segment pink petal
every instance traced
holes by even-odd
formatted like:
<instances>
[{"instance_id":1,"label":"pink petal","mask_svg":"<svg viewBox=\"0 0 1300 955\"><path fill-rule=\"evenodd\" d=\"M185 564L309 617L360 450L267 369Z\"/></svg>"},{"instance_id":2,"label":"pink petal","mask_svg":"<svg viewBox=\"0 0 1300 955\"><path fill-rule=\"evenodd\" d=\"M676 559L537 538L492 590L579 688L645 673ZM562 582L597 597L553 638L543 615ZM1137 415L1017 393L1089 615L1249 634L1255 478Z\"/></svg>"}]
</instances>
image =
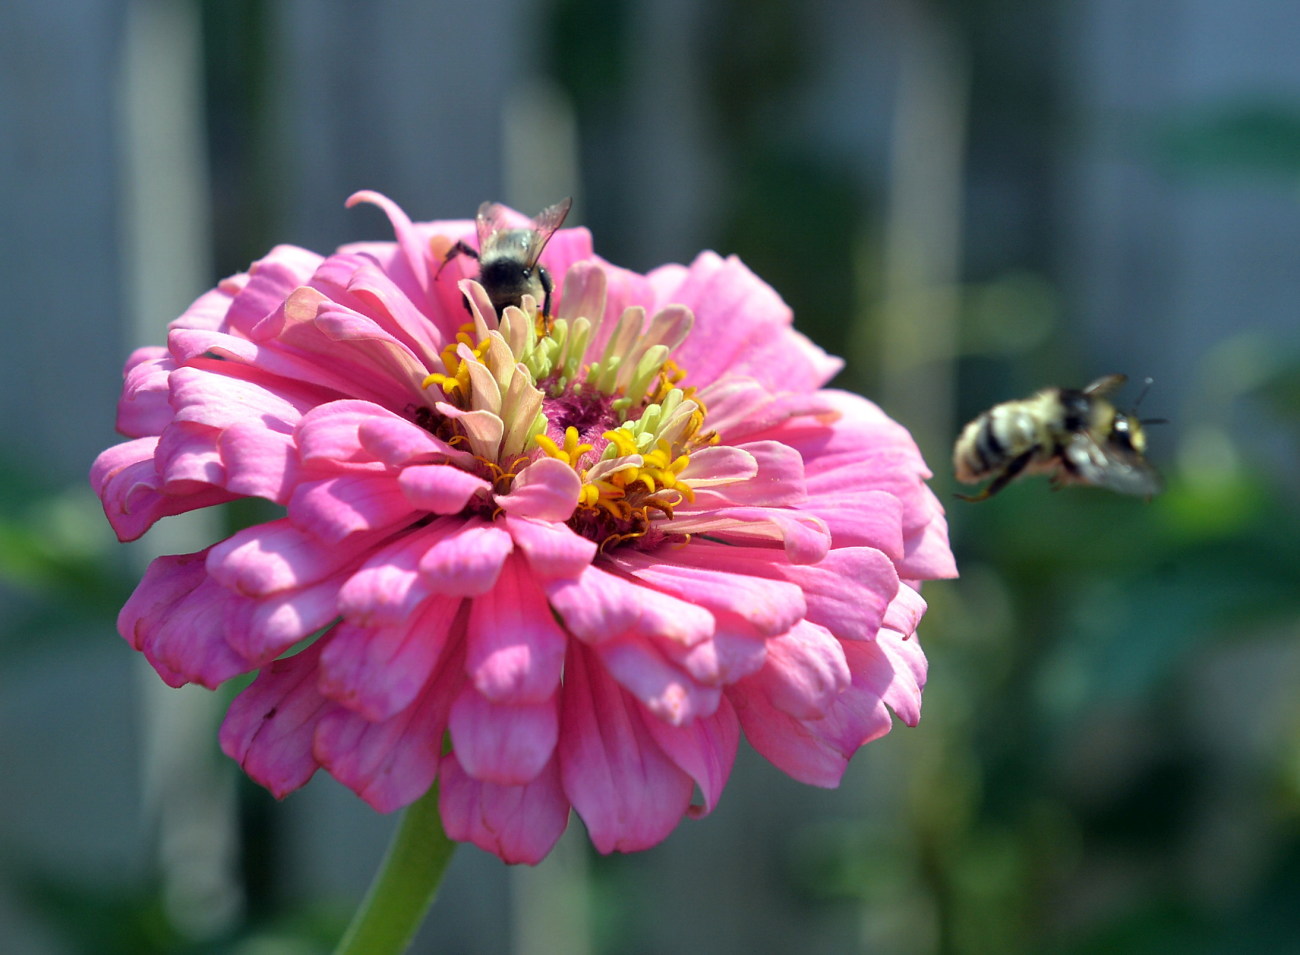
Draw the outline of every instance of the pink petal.
<instances>
[{"instance_id":1,"label":"pink petal","mask_svg":"<svg viewBox=\"0 0 1300 955\"><path fill-rule=\"evenodd\" d=\"M927 608L926 602L915 587L902 582L895 597L887 609L883 622L884 626L895 631L905 638L914 633Z\"/></svg>"},{"instance_id":2,"label":"pink petal","mask_svg":"<svg viewBox=\"0 0 1300 955\"><path fill-rule=\"evenodd\" d=\"M335 628L333 639L321 654L319 684L321 692L371 721L387 720L411 705L431 678L449 644L464 631L463 601L457 598L432 597L409 618L384 626L360 625L347 620Z\"/></svg>"},{"instance_id":3,"label":"pink petal","mask_svg":"<svg viewBox=\"0 0 1300 955\"><path fill-rule=\"evenodd\" d=\"M689 269L684 265L677 263L669 263L655 268L648 272L644 277L655 302L666 302L675 301L678 290L689 273Z\"/></svg>"},{"instance_id":4,"label":"pink petal","mask_svg":"<svg viewBox=\"0 0 1300 955\"><path fill-rule=\"evenodd\" d=\"M429 363L436 360L444 340L439 331L415 305L411 298L377 265L366 263L355 269L349 276L346 283L346 291L352 295L358 303L358 310L372 318Z\"/></svg>"},{"instance_id":5,"label":"pink petal","mask_svg":"<svg viewBox=\"0 0 1300 955\"><path fill-rule=\"evenodd\" d=\"M339 609L350 620L362 625L399 623L406 620L424 600L435 592L419 573L419 561L432 546L457 531L463 523L459 518L444 518L410 532L392 538L369 553L364 563L348 577L339 594Z\"/></svg>"},{"instance_id":6,"label":"pink petal","mask_svg":"<svg viewBox=\"0 0 1300 955\"><path fill-rule=\"evenodd\" d=\"M533 573L540 578L576 577L592 562L597 550L596 544L578 534L563 524L518 517L506 513L503 522L515 545L527 560Z\"/></svg>"},{"instance_id":7,"label":"pink petal","mask_svg":"<svg viewBox=\"0 0 1300 955\"><path fill-rule=\"evenodd\" d=\"M260 320L273 313L293 290L305 284L323 260L322 256L310 251L289 245L279 245L250 267L248 280L235 296L225 317L230 327L248 336ZM186 327L216 328L214 324L186 322ZM205 300L201 297L192 309Z\"/></svg>"},{"instance_id":8,"label":"pink petal","mask_svg":"<svg viewBox=\"0 0 1300 955\"><path fill-rule=\"evenodd\" d=\"M776 441L759 441L727 449L746 454L754 460L757 469L753 476L741 481L706 487L697 491L691 510L738 505L759 505L769 507L800 505L806 498L803 458L793 449ZM696 460L710 448L693 455L682 476L695 487L697 482L693 480Z\"/></svg>"},{"instance_id":9,"label":"pink petal","mask_svg":"<svg viewBox=\"0 0 1300 955\"><path fill-rule=\"evenodd\" d=\"M747 679L729 689L729 695L735 707L746 737L754 748L780 769L799 781L828 788L836 787L850 759L860 747L888 732L893 724L882 696L892 691L895 674L893 667L874 641L853 641L842 644L852 677L852 683L827 709L824 716L809 720L801 720L775 707L763 690Z\"/></svg>"},{"instance_id":10,"label":"pink petal","mask_svg":"<svg viewBox=\"0 0 1300 955\"><path fill-rule=\"evenodd\" d=\"M761 587L775 579L796 587L807 610L799 616L826 627L838 637L845 639L871 639L881 625L886 609L900 590L898 575L891 561L878 551L868 548L844 548L831 551L817 564L790 564L782 553L768 549L720 545L700 540L673 553L679 574L693 567L707 571L711 568L725 567L733 576L749 578L751 587Z\"/></svg>"},{"instance_id":11,"label":"pink petal","mask_svg":"<svg viewBox=\"0 0 1300 955\"><path fill-rule=\"evenodd\" d=\"M683 771L692 777L703 798L703 805L690 805L687 813L693 818L699 818L709 814L716 806L734 763L740 735L740 726L732 705L724 698L715 714L684 726L671 726L653 717L643 717L645 726L661 750Z\"/></svg>"},{"instance_id":12,"label":"pink petal","mask_svg":"<svg viewBox=\"0 0 1300 955\"><path fill-rule=\"evenodd\" d=\"M721 436L724 446L752 440L794 418L834 419L841 414L823 391L808 393L774 392L753 379L729 375L702 388L698 395L708 408L708 426Z\"/></svg>"},{"instance_id":13,"label":"pink petal","mask_svg":"<svg viewBox=\"0 0 1300 955\"><path fill-rule=\"evenodd\" d=\"M883 640L845 643L844 648L853 676L853 687L838 700L835 708L839 726L838 738L847 753L887 732L890 727L884 705L891 702L897 703L900 715L909 725L915 725L920 719L921 690L909 668L895 664L908 662L906 656L889 654L884 650ZM905 642L895 637L891 641L895 650L900 650ZM883 631L882 638L889 640L888 631ZM882 721L880 714L883 710L886 718ZM919 645L912 649L919 653Z\"/></svg>"},{"instance_id":14,"label":"pink petal","mask_svg":"<svg viewBox=\"0 0 1300 955\"><path fill-rule=\"evenodd\" d=\"M753 377L771 391L810 391L827 382L843 364L830 357L790 327L792 316L789 308L771 288L734 257L724 259L711 252L703 252L690 265L674 289L661 279L656 282L656 304L680 303L694 310L697 319L693 332L674 357L699 381L711 382L727 374Z\"/></svg>"},{"instance_id":15,"label":"pink petal","mask_svg":"<svg viewBox=\"0 0 1300 955\"><path fill-rule=\"evenodd\" d=\"M277 313L269 317L253 332L260 341L274 342L276 358L292 354L297 360L273 361L259 357L257 364L336 391L337 396L363 398L386 408L402 408L421 397L420 385L426 369L418 356L369 318L311 288L305 287L294 290Z\"/></svg>"},{"instance_id":16,"label":"pink petal","mask_svg":"<svg viewBox=\"0 0 1300 955\"><path fill-rule=\"evenodd\" d=\"M284 306L282 302L276 314L260 323L260 333L256 342L230 333L208 330L186 330L173 327L168 336L168 348L179 364L214 370L221 375L254 381L266 390L291 397L302 410L344 396L358 396L377 400L392 392L393 382L381 382L378 388L370 388L370 381L358 380L350 367L321 363L318 357L307 352L285 347L288 343L277 338Z\"/></svg>"},{"instance_id":17,"label":"pink petal","mask_svg":"<svg viewBox=\"0 0 1300 955\"><path fill-rule=\"evenodd\" d=\"M258 370L226 362L208 362L206 366L180 367L169 376L172 406L176 409L175 421L221 429L243 422L260 421L267 428L286 434L290 433L313 403L311 397L294 394Z\"/></svg>"},{"instance_id":18,"label":"pink petal","mask_svg":"<svg viewBox=\"0 0 1300 955\"><path fill-rule=\"evenodd\" d=\"M826 739L812 723L800 720L776 708L764 694L742 682L729 689L729 697L734 705L747 741L757 751L783 772L800 782L824 788L836 788L848 765L849 757L833 740ZM887 728L889 716L881 704L881 714Z\"/></svg>"},{"instance_id":19,"label":"pink petal","mask_svg":"<svg viewBox=\"0 0 1300 955\"><path fill-rule=\"evenodd\" d=\"M177 366L165 349L157 347L139 348L129 357L124 370L124 386L117 410L117 430L131 438L160 434L171 421L174 413L169 400L168 376Z\"/></svg>"},{"instance_id":20,"label":"pink petal","mask_svg":"<svg viewBox=\"0 0 1300 955\"><path fill-rule=\"evenodd\" d=\"M604 640L595 646L600 663L611 677L640 701L655 718L674 726L685 725L698 718L709 716L715 712L721 699L721 690L715 686L704 685L670 661L662 650L649 640L630 638Z\"/></svg>"},{"instance_id":21,"label":"pink petal","mask_svg":"<svg viewBox=\"0 0 1300 955\"><path fill-rule=\"evenodd\" d=\"M476 463L470 454L454 449L422 428L403 418L391 414L368 403L359 403L376 410L365 415L358 410L340 409L341 413L350 413L356 422L354 439L370 456L391 467L404 467L413 463L452 464L466 471L474 469Z\"/></svg>"},{"instance_id":22,"label":"pink petal","mask_svg":"<svg viewBox=\"0 0 1300 955\"><path fill-rule=\"evenodd\" d=\"M250 283L251 276L246 273L237 273L220 282L216 288L207 291L194 300L178 318L172 322L169 328L201 328L214 329L222 327L233 304L240 296Z\"/></svg>"},{"instance_id":23,"label":"pink petal","mask_svg":"<svg viewBox=\"0 0 1300 955\"><path fill-rule=\"evenodd\" d=\"M291 436L267 429L259 425L239 423L225 430L218 439L217 450L226 475L224 485L228 490L244 496L259 497L281 504L286 504L298 478L298 462L297 449Z\"/></svg>"},{"instance_id":24,"label":"pink petal","mask_svg":"<svg viewBox=\"0 0 1300 955\"><path fill-rule=\"evenodd\" d=\"M502 567L514 546L507 532L478 518L471 518L446 537L431 546L422 557L418 566L424 582L432 591L463 596L473 596L488 592L495 586Z\"/></svg>"},{"instance_id":25,"label":"pink petal","mask_svg":"<svg viewBox=\"0 0 1300 955\"><path fill-rule=\"evenodd\" d=\"M803 720L819 719L826 713L832 703L850 684L851 676L842 644L822 627L805 622L791 629L789 633L767 641L767 658L764 667L756 674L746 680L746 686L760 690L777 709Z\"/></svg>"},{"instance_id":26,"label":"pink petal","mask_svg":"<svg viewBox=\"0 0 1300 955\"><path fill-rule=\"evenodd\" d=\"M408 805L429 790L436 776L446 723L449 694L454 691L454 673L439 680L415 704L388 719L373 722L350 710L337 708L322 716L314 737L313 754L323 767L378 811L390 812Z\"/></svg>"},{"instance_id":27,"label":"pink petal","mask_svg":"<svg viewBox=\"0 0 1300 955\"><path fill-rule=\"evenodd\" d=\"M360 559L378 539L364 538L348 542L347 546L325 547L314 537L296 528L285 518L247 528L213 546L208 554L207 569L214 579L230 590L255 598L310 585L331 575Z\"/></svg>"},{"instance_id":28,"label":"pink petal","mask_svg":"<svg viewBox=\"0 0 1300 955\"><path fill-rule=\"evenodd\" d=\"M769 383L773 388L798 392L810 391L826 384L845 366L843 360L828 354L803 334L791 328L784 328L755 343L744 356L732 364L730 373L750 376Z\"/></svg>"},{"instance_id":29,"label":"pink petal","mask_svg":"<svg viewBox=\"0 0 1300 955\"><path fill-rule=\"evenodd\" d=\"M566 795L584 822L594 845L601 853L638 851L663 841L689 808L694 783L691 776L675 765L654 740L639 713L639 705L604 674L588 649L573 643L567 669L561 716L563 729L558 746L562 784Z\"/></svg>"},{"instance_id":30,"label":"pink petal","mask_svg":"<svg viewBox=\"0 0 1300 955\"><path fill-rule=\"evenodd\" d=\"M556 698L536 703L498 704L485 699L474 687L466 686L455 699L450 711L449 728L457 760L468 775L477 780L505 785L522 785L535 778L551 759L559 735L559 716Z\"/></svg>"},{"instance_id":31,"label":"pink petal","mask_svg":"<svg viewBox=\"0 0 1300 955\"><path fill-rule=\"evenodd\" d=\"M430 511L437 514L455 514L464 509L476 493L489 494L492 486L490 482L453 466L440 464L407 466L398 477L398 484L406 499L413 508Z\"/></svg>"},{"instance_id":32,"label":"pink petal","mask_svg":"<svg viewBox=\"0 0 1300 955\"><path fill-rule=\"evenodd\" d=\"M842 493L846 487L856 487L859 491L884 490L903 502L905 515L910 515L916 527L920 527L929 516L925 505L924 488L918 468L919 457L914 452L906 449L877 446L838 448L834 444L820 448L818 458L806 462L808 491L812 497ZM837 442L857 438L861 440L862 436L847 432L836 434Z\"/></svg>"},{"instance_id":33,"label":"pink petal","mask_svg":"<svg viewBox=\"0 0 1300 955\"><path fill-rule=\"evenodd\" d=\"M947 523L943 516L943 509L935 500L932 518L920 530L909 533L905 541L905 556L899 564L899 571L903 576L925 579L944 579L957 577L956 561L950 547ZM933 496L927 487L926 494Z\"/></svg>"},{"instance_id":34,"label":"pink petal","mask_svg":"<svg viewBox=\"0 0 1300 955\"><path fill-rule=\"evenodd\" d=\"M779 438L802 452L806 460L807 482L811 501L843 499L845 487L885 491L898 499L904 508L901 520L906 554L916 554L915 565L899 567L904 576L953 576L956 572L947 543L947 530L942 508L932 491L922 483L930 474L907 430L887 417L874 405L859 396L829 390L825 394L841 414L835 421L819 424L805 421L779 428Z\"/></svg>"},{"instance_id":35,"label":"pink petal","mask_svg":"<svg viewBox=\"0 0 1300 955\"><path fill-rule=\"evenodd\" d=\"M222 751L238 762L247 774L280 798L305 784L319 766L312 753L312 741L319 721L334 705L320 695L316 687L316 662L326 637L296 655L275 661L233 700L221 727L219 737Z\"/></svg>"},{"instance_id":36,"label":"pink petal","mask_svg":"<svg viewBox=\"0 0 1300 955\"><path fill-rule=\"evenodd\" d=\"M791 562L805 564L816 563L826 555L830 544L830 534L824 523L815 516L793 509L751 507L723 507L708 511L693 512L686 509L679 510L673 524L673 531L679 533L704 534L740 544L751 544L779 540L784 546L786 555Z\"/></svg>"},{"instance_id":37,"label":"pink petal","mask_svg":"<svg viewBox=\"0 0 1300 955\"><path fill-rule=\"evenodd\" d=\"M389 219L403 255L386 264L393 277L409 297L417 301L423 300L430 286L429 264L427 257L427 245L421 238L405 212L395 203L382 194L369 190L361 190L348 197L346 205L350 208L360 203L370 203L379 207Z\"/></svg>"},{"instance_id":38,"label":"pink petal","mask_svg":"<svg viewBox=\"0 0 1300 955\"><path fill-rule=\"evenodd\" d=\"M225 637L229 618L228 593L207 577L204 568L205 552L156 558L118 617L119 632L135 647L140 650L170 685L192 682L214 689L226 680L254 668L251 663L232 649Z\"/></svg>"},{"instance_id":39,"label":"pink petal","mask_svg":"<svg viewBox=\"0 0 1300 955\"><path fill-rule=\"evenodd\" d=\"M567 644L567 635L554 621L545 597L522 560L516 558L507 561L492 591L473 600L469 618L466 667L474 686L489 702L514 704L540 703L551 699L558 688Z\"/></svg>"},{"instance_id":40,"label":"pink petal","mask_svg":"<svg viewBox=\"0 0 1300 955\"><path fill-rule=\"evenodd\" d=\"M460 228L434 235L440 249L434 250L434 258L440 262L433 270L432 286L429 295L429 306L427 310L432 315L431 322L441 333L445 341L451 341L468 318L465 305L466 300L460 289L460 282L476 278L479 272L477 262L469 256L458 256L450 260L441 260L442 248L449 248L459 239L469 242L474 239L475 228L473 222L466 221L457 224Z\"/></svg>"},{"instance_id":41,"label":"pink petal","mask_svg":"<svg viewBox=\"0 0 1300 955\"><path fill-rule=\"evenodd\" d=\"M888 557L872 548L843 548L832 552L819 564L791 567L785 576L803 588L809 607L808 620L826 627L840 639L869 639L875 636L883 620L886 609L900 589L897 572Z\"/></svg>"},{"instance_id":42,"label":"pink petal","mask_svg":"<svg viewBox=\"0 0 1300 955\"><path fill-rule=\"evenodd\" d=\"M899 499L886 491L864 490L849 481L850 472L845 472L839 490L830 490L823 484L799 509L822 519L832 534L832 547L868 546L881 551L896 563L902 561L905 549L902 526L903 506Z\"/></svg>"},{"instance_id":43,"label":"pink petal","mask_svg":"<svg viewBox=\"0 0 1300 955\"><path fill-rule=\"evenodd\" d=\"M208 550L194 553L159 557L151 561L142 579L124 605L117 618L117 630L134 649L141 650L145 633L142 628L150 619L165 616L170 608L190 594L207 579L205 562Z\"/></svg>"},{"instance_id":44,"label":"pink petal","mask_svg":"<svg viewBox=\"0 0 1300 955\"><path fill-rule=\"evenodd\" d=\"M389 529L412 520L418 515L394 475L365 473L344 475L301 483L296 487L288 504L289 517L295 526L309 532L323 543L333 545L358 532Z\"/></svg>"},{"instance_id":45,"label":"pink petal","mask_svg":"<svg viewBox=\"0 0 1300 955\"><path fill-rule=\"evenodd\" d=\"M562 617L567 628L578 639L594 643L623 634L661 637L686 645L692 645L710 636L714 628L712 615L705 609L611 574L593 565L585 568L578 577L542 581L552 607Z\"/></svg>"},{"instance_id":46,"label":"pink petal","mask_svg":"<svg viewBox=\"0 0 1300 955\"><path fill-rule=\"evenodd\" d=\"M184 489L198 485L225 487L228 475L217 446L223 432L219 429L187 422L174 422L159 438L153 463L162 479L162 490L168 493L184 493Z\"/></svg>"},{"instance_id":47,"label":"pink petal","mask_svg":"<svg viewBox=\"0 0 1300 955\"><path fill-rule=\"evenodd\" d=\"M558 764L554 759L527 785L504 786L472 779L461 766L453 752L443 758L440 768L439 808L447 834L453 840L470 842L510 863L537 864L548 854L566 828L570 807L561 785Z\"/></svg>"},{"instance_id":48,"label":"pink petal","mask_svg":"<svg viewBox=\"0 0 1300 955\"><path fill-rule=\"evenodd\" d=\"M919 722L923 688L926 681L928 663L917 639L904 637L887 629L882 632L872 646L887 661L888 682L881 691L881 696L884 701L906 725L915 726ZM882 667L876 672L885 673L886 669ZM850 651L855 654L861 651Z\"/></svg>"},{"instance_id":49,"label":"pink petal","mask_svg":"<svg viewBox=\"0 0 1300 955\"><path fill-rule=\"evenodd\" d=\"M593 258L593 245L591 233L584 227L562 229L556 232L542 254L541 262L555 275L565 275L576 263Z\"/></svg>"},{"instance_id":50,"label":"pink petal","mask_svg":"<svg viewBox=\"0 0 1300 955\"><path fill-rule=\"evenodd\" d=\"M703 448L692 453L688 466L681 475L697 491L717 486L740 485L755 478L759 471L759 465L754 456L739 448L718 445Z\"/></svg>"},{"instance_id":51,"label":"pink petal","mask_svg":"<svg viewBox=\"0 0 1300 955\"><path fill-rule=\"evenodd\" d=\"M510 493L497 496L496 501L502 509L513 516L534 518L543 521L563 522L573 515L583 483L572 467L554 458L541 458L520 471L513 482Z\"/></svg>"},{"instance_id":52,"label":"pink petal","mask_svg":"<svg viewBox=\"0 0 1300 955\"><path fill-rule=\"evenodd\" d=\"M594 262L582 261L574 264L564 275L562 291L556 311L557 316L572 322L576 318L585 317L592 321L598 320L604 314L606 287L606 272Z\"/></svg>"},{"instance_id":53,"label":"pink petal","mask_svg":"<svg viewBox=\"0 0 1300 955\"><path fill-rule=\"evenodd\" d=\"M378 380L388 379L413 397L417 395L428 369L423 357L372 318L342 304L325 299L316 301L312 321L318 331L353 363L360 367L366 377ZM304 288L293 294L301 297L299 304L304 308L310 308Z\"/></svg>"},{"instance_id":54,"label":"pink petal","mask_svg":"<svg viewBox=\"0 0 1300 955\"><path fill-rule=\"evenodd\" d=\"M655 302L655 306L678 302L697 311L697 323L691 336L674 357L700 381L711 382L734 368L740 355L760 341L791 324L792 314L789 308L771 288L734 257L724 259L711 252L703 252L691 263L680 284ZM759 378L773 390L784 390L782 383Z\"/></svg>"},{"instance_id":55,"label":"pink petal","mask_svg":"<svg viewBox=\"0 0 1300 955\"><path fill-rule=\"evenodd\" d=\"M153 456L158 438L144 437L113 446L100 454L92 466L90 480L95 493L101 498L106 516L120 540L129 541L140 537L161 518L232 500L237 496L223 489L202 485L193 485L183 493L165 494L161 491L162 482Z\"/></svg>"},{"instance_id":56,"label":"pink petal","mask_svg":"<svg viewBox=\"0 0 1300 955\"><path fill-rule=\"evenodd\" d=\"M714 566L687 566L673 561L677 552L670 552L667 558L634 552L619 552L608 557L608 563L655 588L680 597L716 613L730 613L746 621L763 635L771 636L783 633L804 617L807 609L802 591L796 585L777 580L720 570L728 564L720 547L710 549L709 553L719 558Z\"/></svg>"},{"instance_id":57,"label":"pink petal","mask_svg":"<svg viewBox=\"0 0 1300 955\"><path fill-rule=\"evenodd\" d=\"M606 274L606 290L605 309L601 325L594 336L596 348L603 349L618 319L628 308L637 307L653 312L670 307L684 307L680 301L662 302L652 308L648 303L654 299L654 289L647 277L612 264L594 254L591 258Z\"/></svg>"},{"instance_id":58,"label":"pink petal","mask_svg":"<svg viewBox=\"0 0 1300 955\"><path fill-rule=\"evenodd\" d=\"M713 686L734 682L760 669L766 658L766 641L749 623L729 614L720 614L715 616L715 631L712 637L688 647L664 640L654 641L654 645L668 661L680 668L697 682Z\"/></svg>"},{"instance_id":59,"label":"pink petal","mask_svg":"<svg viewBox=\"0 0 1300 955\"><path fill-rule=\"evenodd\" d=\"M238 626L230 626L227 631L227 639L233 649L249 660L261 665L278 656L293 645L326 626L338 617L339 578L333 577L300 589L284 591L255 600L226 593L234 608L247 605L247 612L240 614Z\"/></svg>"},{"instance_id":60,"label":"pink petal","mask_svg":"<svg viewBox=\"0 0 1300 955\"><path fill-rule=\"evenodd\" d=\"M335 470L342 463L370 463L383 456L377 452L386 439L409 453L390 463L399 467L411 456L422 453L431 453L438 448L431 435L404 419L371 402L351 399L346 399L322 404L305 414L295 434L301 460L304 465L320 464ZM372 439L368 443L362 436L363 429L372 429Z\"/></svg>"}]
</instances>

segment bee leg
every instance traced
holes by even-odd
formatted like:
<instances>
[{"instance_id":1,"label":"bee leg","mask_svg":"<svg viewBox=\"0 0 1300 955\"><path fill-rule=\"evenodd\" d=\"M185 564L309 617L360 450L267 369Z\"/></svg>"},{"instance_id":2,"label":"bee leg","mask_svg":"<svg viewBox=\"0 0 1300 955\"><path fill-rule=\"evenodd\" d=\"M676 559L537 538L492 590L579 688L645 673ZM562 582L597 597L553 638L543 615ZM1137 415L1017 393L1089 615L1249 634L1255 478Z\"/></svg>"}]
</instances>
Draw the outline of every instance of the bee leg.
<instances>
[{"instance_id":1,"label":"bee leg","mask_svg":"<svg viewBox=\"0 0 1300 955\"><path fill-rule=\"evenodd\" d=\"M453 259L462 254L467 255L476 260L478 259L478 252L462 240L458 240L447 252L435 276L435 282L440 275L442 271Z\"/></svg>"},{"instance_id":2,"label":"bee leg","mask_svg":"<svg viewBox=\"0 0 1300 955\"><path fill-rule=\"evenodd\" d=\"M538 268L538 278L544 293L544 297L542 305L542 317L549 318L550 314L553 286L553 282L547 270L539 265Z\"/></svg>"},{"instance_id":3,"label":"bee leg","mask_svg":"<svg viewBox=\"0 0 1300 955\"><path fill-rule=\"evenodd\" d=\"M455 244L451 246L445 255L434 277L434 282L439 279L443 270L450 262L460 255L467 255L477 261L479 257L478 252L462 240L458 240ZM462 304L468 314L473 315L473 310L468 297L462 295Z\"/></svg>"},{"instance_id":4,"label":"bee leg","mask_svg":"<svg viewBox=\"0 0 1300 955\"><path fill-rule=\"evenodd\" d=\"M1034 455L1034 450L1032 449L1013 459L992 482L976 495L957 494L958 498L972 502L982 501L991 497L997 493L1018 476L1028 464Z\"/></svg>"}]
</instances>

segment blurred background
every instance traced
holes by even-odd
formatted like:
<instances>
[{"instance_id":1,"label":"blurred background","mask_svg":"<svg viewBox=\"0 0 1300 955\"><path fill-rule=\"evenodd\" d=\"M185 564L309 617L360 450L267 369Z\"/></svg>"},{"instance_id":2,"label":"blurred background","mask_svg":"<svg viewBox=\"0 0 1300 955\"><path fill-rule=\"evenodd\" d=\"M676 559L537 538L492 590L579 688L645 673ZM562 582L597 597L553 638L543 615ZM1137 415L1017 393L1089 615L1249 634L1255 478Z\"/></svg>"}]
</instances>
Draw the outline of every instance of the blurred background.
<instances>
[{"instance_id":1,"label":"blurred background","mask_svg":"<svg viewBox=\"0 0 1300 955\"><path fill-rule=\"evenodd\" d=\"M393 825L324 775L278 804L217 751L215 727L230 695L167 690L115 633L114 616L152 555L198 549L239 515L169 520L129 548L115 542L84 479L93 456L111 443L122 361L206 288L283 241L325 252L342 242L391 235L375 210L342 208L354 189L380 189L418 219L467 218L489 197L532 212L568 194L606 259L640 270L711 248L738 254L793 305L800 328L849 363L837 384L869 395L916 434L947 506L962 579L926 586L931 609L920 632L932 664L923 720L863 749L838 791L803 788L745 750L718 810L645 854L597 858L576 821L541 867L513 869L463 846L415 950L476 953L841 952L1291 952L1300 945L1300 296L1300 6L1264 0L711 0L482 0L466 4L298 0L9 0L0 14L0 267L9 363L0 381L0 951L23 954L327 952L368 884ZM949 447L961 424L989 405L1050 385L1079 386L1111 371L1154 380L1142 413L1170 419L1149 437L1169 490L1151 502L1026 480L981 505L954 500Z\"/></svg>"}]
</instances>

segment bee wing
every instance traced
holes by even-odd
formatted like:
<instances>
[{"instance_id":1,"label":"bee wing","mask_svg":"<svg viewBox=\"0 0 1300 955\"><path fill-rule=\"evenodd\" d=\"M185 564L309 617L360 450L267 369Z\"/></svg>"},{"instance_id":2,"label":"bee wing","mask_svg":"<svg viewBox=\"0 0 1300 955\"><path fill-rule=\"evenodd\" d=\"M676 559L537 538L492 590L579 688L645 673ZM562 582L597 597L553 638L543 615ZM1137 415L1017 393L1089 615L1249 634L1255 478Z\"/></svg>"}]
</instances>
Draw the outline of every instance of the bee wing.
<instances>
[{"instance_id":1,"label":"bee wing","mask_svg":"<svg viewBox=\"0 0 1300 955\"><path fill-rule=\"evenodd\" d=\"M563 223L572 206L572 197L568 197L542 210L532 221L532 227L534 234L525 259L527 267L532 268L537 262L546 244Z\"/></svg>"},{"instance_id":2,"label":"bee wing","mask_svg":"<svg viewBox=\"0 0 1300 955\"><path fill-rule=\"evenodd\" d=\"M1093 381L1082 389L1083 393L1090 396L1100 396L1112 393L1122 387L1127 380L1127 376L1123 374L1112 374L1104 376Z\"/></svg>"},{"instance_id":3,"label":"bee wing","mask_svg":"<svg viewBox=\"0 0 1300 955\"><path fill-rule=\"evenodd\" d=\"M507 211L505 207L495 202L486 201L480 205L476 217L476 228L480 251L485 250L491 236L510 227L506 221Z\"/></svg>"},{"instance_id":4,"label":"bee wing","mask_svg":"<svg viewBox=\"0 0 1300 955\"><path fill-rule=\"evenodd\" d=\"M1074 434L1065 446L1063 455L1082 482L1120 493L1144 496L1154 495L1162 489L1162 482L1158 472L1140 455L1135 452L1116 447L1102 446L1088 432Z\"/></svg>"}]
</instances>

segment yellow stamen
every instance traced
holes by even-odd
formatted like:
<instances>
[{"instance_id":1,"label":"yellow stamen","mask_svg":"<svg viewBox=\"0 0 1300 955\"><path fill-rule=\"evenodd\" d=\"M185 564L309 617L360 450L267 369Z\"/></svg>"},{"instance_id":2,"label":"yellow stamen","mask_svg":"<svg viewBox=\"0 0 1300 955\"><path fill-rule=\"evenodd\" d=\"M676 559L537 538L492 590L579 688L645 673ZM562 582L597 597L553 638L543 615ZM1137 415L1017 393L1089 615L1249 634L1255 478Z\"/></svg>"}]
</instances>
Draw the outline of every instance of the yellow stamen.
<instances>
[{"instance_id":1,"label":"yellow stamen","mask_svg":"<svg viewBox=\"0 0 1300 955\"><path fill-rule=\"evenodd\" d=\"M534 442L550 457L555 458L576 468L579 459L594 448L591 444L581 443L578 431L575 427L569 426L566 430L564 436L564 446L560 446L551 438L544 434L539 434L534 437Z\"/></svg>"},{"instance_id":2,"label":"yellow stamen","mask_svg":"<svg viewBox=\"0 0 1300 955\"><path fill-rule=\"evenodd\" d=\"M638 454L639 450L635 438L628 430L620 428L604 432L603 436L615 446L619 456L626 456Z\"/></svg>"},{"instance_id":3,"label":"yellow stamen","mask_svg":"<svg viewBox=\"0 0 1300 955\"><path fill-rule=\"evenodd\" d=\"M534 437L535 443L540 447L547 456L565 461L568 464L567 456L551 438L544 434L539 434Z\"/></svg>"}]
</instances>

